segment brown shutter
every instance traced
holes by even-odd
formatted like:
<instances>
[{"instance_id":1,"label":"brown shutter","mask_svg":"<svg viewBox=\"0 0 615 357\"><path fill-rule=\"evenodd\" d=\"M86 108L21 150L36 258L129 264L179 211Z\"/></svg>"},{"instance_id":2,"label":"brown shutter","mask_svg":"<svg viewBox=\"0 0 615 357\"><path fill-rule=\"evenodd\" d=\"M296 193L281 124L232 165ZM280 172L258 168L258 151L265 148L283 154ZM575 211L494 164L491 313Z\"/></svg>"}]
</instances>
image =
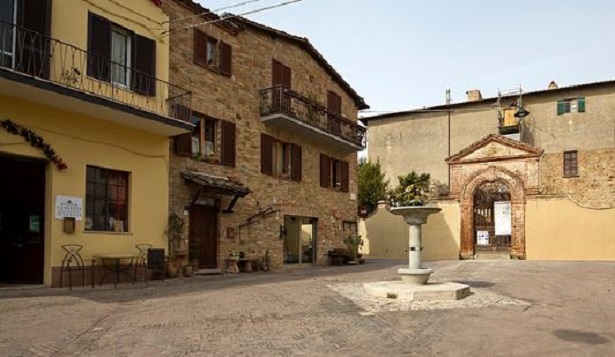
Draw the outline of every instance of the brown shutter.
<instances>
[{"instance_id":1,"label":"brown shutter","mask_svg":"<svg viewBox=\"0 0 615 357\"><path fill-rule=\"evenodd\" d=\"M291 179L298 182L302 179L302 147L295 144L291 144Z\"/></svg>"},{"instance_id":2,"label":"brown shutter","mask_svg":"<svg viewBox=\"0 0 615 357\"><path fill-rule=\"evenodd\" d=\"M138 35L134 35L133 56L133 68L137 71L133 71L131 86L134 91L140 94L151 96L156 96L156 80L155 76L156 58L156 43L154 40Z\"/></svg>"},{"instance_id":3,"label":"brown shutter","mask_svg":"<svg viewBox=\"0 0 615 357\"><path fill-rule=\"evenodd\" d=\"M341 191L344 192L349 192L349 163L347 162L341 162Z\"/></svg>"},{"instance_id":4,"label":"brown shutter","mask_svg":"<svg viewBox=\"0 0 615 357\"><path fill-rule=\"evenodd\" d=\"M261 134L261 172L269 175L273 175L273 138L265 134Z\"/></svg>"},{"instance_id":5,"label":"brown shutter","mask_svg":"<svg viewBox=\"0 0 615 357\"><path fill-rule=\"evenodd\" d=\"M185 134L179 135L175 137L175 152L177 155L191 157L192 155L192 133Z\"/></svg>"},{"instance_id":6,"label":"brown shutter","mask_svg":"<svg viewBox=\"0 0 615 357\"><path fill-rule=\"evenodd\" d=\"M283 84L282 83L282 74L283 70L282 69L283 65L279 62L274 59L272 61L272 87Z\"/></svg>"},{"instance_id":7,"label":"brown shutter","mask_svg":"<svg viewBox=\"0 0 615 357\"><path fill-rule=\"evenodd\" d=\"M87 72L88 76L105 81L110 81L110 65L109 67L111 52L111 25L109 21L101 17L91 13L89 13L88 44L88 63Z\"/></svg>"},{"instance_id":8,"label":"brown shutter","mask_svg":"<svg viewBox=\"0 0 615 357\"><path fill-rule=\"evenodd\" d=\"M331 177L330 158L327 156L321 153L320 158L320 186L323 187L331 187Z\"/></svg>"},{"instance_id":9,"label":"brown shutter","mask_svg":"<svg viewBox=\"0 0 615 357\"><path fill-rule=\"evenodd\" d=\"M221 120L222 147L221 158L221 162L223 165L230 166L234 167L236 162L236 125L233 123L227 121Z\"/></svg>"},{"instance_id":10,"label":"brown shutter","mask_svg":"<svg viewBox=\"0 0 615 357\"><path fill-rule=\"evenodd\" d=\"M193 32L193 62L198 65L206 67L207 65L207 35L201 31L194 29Z\"/></svg>"},{"instance_id":11,"label":"brown shutter","mask_svg":"<svg viewBox=\"0 0 615 357\"><path fill-rule=\"evenodd\" d=\"M290 68L286 66L282 66L282 83L283 87L287 89L291 89L291 70Z\"/></svg>"},{"instance_id":12,"label":"brown shutter","mask_svg":"<svg viewBox=\"0 0 615 357\"><path fill-rule=\"evenodd\" d=\"M23 0L17 2L17 24L33 32L24 32L16 42L17 49L15 59L15 69L19 70L32 75L45 78L49 78L49 70L51 51L51 45L50 40L46 37L38 35L39 34L50 36L51 20L51 0Z\"/></svg>"},{"instance_id":13,"label":"brown shutter","mask_svg":"<svg viewBox=\"0 0 615 357\"><path fill-rule=\"evenodd\" d=\"M220 41L220 73L225 74L223 75L231 76L232 72L232 47L227 43Z\"/></svg>"}]
</instances>

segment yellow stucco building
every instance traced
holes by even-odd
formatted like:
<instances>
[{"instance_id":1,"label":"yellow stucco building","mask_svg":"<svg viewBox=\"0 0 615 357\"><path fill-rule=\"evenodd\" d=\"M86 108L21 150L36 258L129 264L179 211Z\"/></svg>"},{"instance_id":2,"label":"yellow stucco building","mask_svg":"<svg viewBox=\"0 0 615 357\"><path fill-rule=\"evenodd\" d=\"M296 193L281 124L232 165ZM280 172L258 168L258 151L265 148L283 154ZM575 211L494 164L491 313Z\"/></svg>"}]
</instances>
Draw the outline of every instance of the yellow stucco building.
<instances>
[{"instance_id":1,"label":"yellow stucco building","mask_svg":"<svg viewBox=\"0 0 615 357\"><path fill-rule=\"evenodd\" d=\"M87 260L100 253L136 253L135 244L145 244L167 248L166 226L168 214L168 195L169 137L191 131L193 126L183 120L191 104L190 93L168 82L168 61L169 39L165 32L169 20L156 0L6 0L0 9L0 283L31 283L57 286L66 243L82 245L82 257ZM74 231L71 226L71 216L75 218Z\"/></svg>"}]
</instances>

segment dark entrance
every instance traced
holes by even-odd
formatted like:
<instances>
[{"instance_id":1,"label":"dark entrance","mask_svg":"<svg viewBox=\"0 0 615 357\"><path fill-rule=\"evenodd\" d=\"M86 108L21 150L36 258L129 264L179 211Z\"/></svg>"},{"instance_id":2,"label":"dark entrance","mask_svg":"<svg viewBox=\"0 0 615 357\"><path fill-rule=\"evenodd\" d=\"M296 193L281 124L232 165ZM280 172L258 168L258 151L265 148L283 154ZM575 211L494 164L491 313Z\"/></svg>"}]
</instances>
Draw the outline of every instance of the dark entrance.
<instances>
[{"instance_id":1,"label":"dark entrance","mask_svg":"<svg viewBox=\"0 0 615 357\"><path fill-rule=\"evenodd\" d=\"M317 263L317 219L309 217L284 216L284 232L283 236L284 264L313 264Z\"/></svg>"},{"instance_id":2,"label":"dark entrance","mask_svg":"<svg viewBox=\"0 0 615 357\"><path fill-rule=\"evenodd\" d=\"M14 156L0 156L0 281L6 283L28 283L39 284L43 283L44 261L44 239L45 177L46 161L36 160Z\"/></svg>"},{"instance_id":3,"label":"dark entrance","mask_svg":"<svg viewBox=\"0 0 615 357\"><path fill-rule=\"evenodd\" d=\"M500 206L507 203L510 204L511 197L508 188L503 183L495 181L496 182L487 182L481 185L476 191L474 195L474 206L475 252L510 252L511 246L511 236L510 232L505 232L509 234L502 234L496 230L496 212L495 205ZM508 211L508 222L510 222L510 208Z\"/></svg>"},{"instance_id":4,"label":"dark entrance","mask_svg":"<svg viewBox=\"0 0 615 357\"><path fill-rule=\"evenodd\" d=\"M199 268L212 269L217 267L218 244L217 237L217 208L200 205L192 205L190 211L190 243L195 247L191 250L197 252L199 263Z\"/></svg>"}]
</instances>

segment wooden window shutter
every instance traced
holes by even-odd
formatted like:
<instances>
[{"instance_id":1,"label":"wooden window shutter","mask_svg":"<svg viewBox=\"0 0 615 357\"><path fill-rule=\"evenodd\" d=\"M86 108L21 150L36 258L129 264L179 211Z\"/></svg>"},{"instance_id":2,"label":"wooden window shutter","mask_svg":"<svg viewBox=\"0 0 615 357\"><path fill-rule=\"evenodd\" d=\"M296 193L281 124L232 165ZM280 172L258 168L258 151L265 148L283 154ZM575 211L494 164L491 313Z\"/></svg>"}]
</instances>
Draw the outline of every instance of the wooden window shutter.
<instances>
[{"instance_id":1,"label":"wooden window shutter","mask_svg":"<svg viewBox=\"0 0 615 357\"><path fill-rule=\"evenodd\" d=\"M557 115L562 115L564 114L566 109L565 108L565 101L558 101L557 104Z\"/></svg>"},{"instance_id":2,"label":"wooden window shutter","mask_svg":"<svg viewBox=\"0 0 615 357\"><path fill-rule=\"evenodd\" d=\"M301 146L292 143L291 148L291 179L298 182L302 180L302 150Z\"/></svg>"},{"instance_id":3,"label":"wooden window shutter","mask_svg":"<svg viewBox=\"0 0 615 357\"><path fill-rule=\"evenodd\" d=\"M192 133L185 133L187 134L182 134L175 137L175 152L177 155L191 157L192 155Z\"/></svg>"},{"instance_id":4,"label":"wooden window shutter","mask_svg":"<svg viewBox=\"0 0 615 357\"><path fill-rule=\"evenodd\" d=\"M274 59L272 61L272 87L283 84L283 78L282 80L283 72L283 68L282 70L283 65L279 62Z\"/></svg>"},{"instance_id":5,"label":"wooden window shutter","mask_svg":"<svg viewBox=\"0 0 615 357\"><path fill-rule=\"evenodd\" d=\"M109 21L101 17L91 13L89 13L88 36L88 54L87 75L94 78L105 81L110 81L110 68L111 44L111 25Z\"/></svg>"},{"instance_id":6,"label":"wooden window shutter","mask_svg":"<svg viewBox=\"0 0 615 357\"><path fill-rule=\"evenodd\" d=\"M282 66L282 84L284 88L289 89L291 88L291 70L290 68L286 66Z\"/></svg>"},{"instance_id":7,"label":"wooden window shutter","mask_svg":"<svg viewBox=\"0 0 615 357\"><path fill-rule=\"evenodd\" d=\"M206 67L207 65L207 35L200 30L194 29L193 32L193 62L198 65Z\"/></svg>"},{"instance_id":8,"label":"wooden window shutter","mask_svg":"<svg viewBox=\"0 0 615 357\"><path fill-rule=\"evenodd\" d=\"M341 162L341 191L344 192L349 192L349 163L347 162Z\"/></svg>"},{"instance_id":9,"label":"wooden window shutter","mask_svg":"<svg viewBox=\"0 0 615 357\"><path fill-rule=\"evenodd\" d=\"M151 96L156 96L156 80L155 76L156 70L156 43L154 40L138 35L134 35L133 54L133 68L137 71L132 71L132 79L131 84L132 90L140 94Z\"/></svg>"},{"instance_id":10,"label":"wooden window shutter","mask_svg":"<svg viewBox=\"0 0 615 357\"><path fill-rule=\"evenodd\" d=\"M46 37L28 33L23 33L16 42L17 49L15 54L16 66L26 73L40 77L49 78L50 72L51 44L51 40ZM17 2L16 6L17 18L17 24L31 31L45 35L50 36L51 22L51 0L23 0Z\"/></svg>"},{"instance_id":11,"label":"wooden window shutter","mask_svg":"<svg viewBox=\"0 0 615 357\"><path fill-rule=\"evenodd\" d=\"M273 175L273 138L265 134L261 134L261 172L269 175Z\"/></svg>"},{"instance_id":12,"label":"wooden window shutter","mask_svg":"<svg viewBox=\"0 0 615 357\"><path fill-rule=\"evenodd\" d=\"M223 75L231 76L232 72L232 47L227 43L220 41L220 73L225 74Z\"/></svg>"},{"instance_id":13,"label":"wooden window shutter","mask_svg":"<svg viewBox=\"0 0 615 357\"><path fill-rule=\"evenodd\" d=\"M341 97L334 92L332 91L328 91L327 94L327 109L329 113L340 115L341 113Z\"/></svg>"},{"instance_id":14,"label":"wooden window shutter","mask_svg":"<svg viewBox=\"0 0 615 357\"><path fill-rule=\"evenodd\" d=\"M222 143L221 162L223 165L230 166L234 167L236 163L236 125L230 122L222 120L221 125Z\"/></svg>"},{"instance_id":15,"label":"wooden window shutter","mask_svg":"<svg viewBox=\"0 0 615 357\"><path fill-rule=\"evenodd\" d=\"M585 97L579 97L578 99L577 108L578 112L585 112L586 106L586 104Z\"/></svg>"},{"instance_id":16,"label":"wooden window shutter","mask_svg":"<svg viewBox=\"0 0 615 357\"><path fill-rule=\"evenodd\" d=\"M331 187L331 175L330 158L327 156L321 153L320 158L320 186L323 187Z\"/></svg>"}]
</instances>

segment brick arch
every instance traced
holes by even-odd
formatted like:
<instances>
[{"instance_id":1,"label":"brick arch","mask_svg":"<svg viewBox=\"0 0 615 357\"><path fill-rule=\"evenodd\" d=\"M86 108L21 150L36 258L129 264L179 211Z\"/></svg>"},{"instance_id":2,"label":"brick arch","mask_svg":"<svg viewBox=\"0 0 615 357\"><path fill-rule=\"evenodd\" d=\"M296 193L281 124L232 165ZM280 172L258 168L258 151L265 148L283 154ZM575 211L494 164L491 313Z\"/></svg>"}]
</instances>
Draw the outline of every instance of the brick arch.
<instances>
[{"instance_id":1,"label":"brick arch","mask_svg":"<svg viewBox=\"0 0 615 357\"><path fill-rule=\"evenodd\" d=\"M479 187L485 183L498 181L505 185L509 191L511 196L511 218L512 222L511 247L511 257L519 259L525 259L525 188L524 181L515 173L502 167L494 166L489 167L478 171L469 176L462 187L460 198L461 216L460 257L463 259L472 259L474 255L474 194Z\"/></svg>"}]
</instances>

